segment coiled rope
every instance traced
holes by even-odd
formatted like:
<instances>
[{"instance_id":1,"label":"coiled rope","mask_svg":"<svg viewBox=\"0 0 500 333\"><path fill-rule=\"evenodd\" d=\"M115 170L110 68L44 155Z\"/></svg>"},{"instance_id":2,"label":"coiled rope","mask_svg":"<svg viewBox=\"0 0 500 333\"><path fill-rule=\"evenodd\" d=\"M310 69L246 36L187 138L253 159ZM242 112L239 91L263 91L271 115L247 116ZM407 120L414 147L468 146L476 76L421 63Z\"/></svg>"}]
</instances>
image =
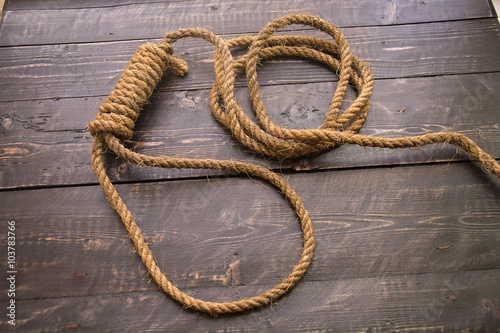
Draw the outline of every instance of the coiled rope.
<instances>
[{"instance_id":1,"label":"coiled rope","mask_svg":"<svg viewBox=\"0 0 500 333\"><path fill-rule=\"evenodd\" d=\"M431 133L419 136L392 138L375 137L357 134L367 116L370 98L374 87L374 81L369 67L352 53L348 44L341 32L334 26L318 17L308 15L294 14L279 18L267 24L256 37L245 36L225 41L207 30L199 28L181 29L167 34L159 44L149 43L140 46L113 90L100 107L96 118L88 124L88 129L96 140L92 150L92 165L112 207L117 211L150 275L166 293L185 307L215 315L249 310L272 302L290 290L305 273L311 261L315 244L311 220L300 198L287 181L269 169L257 165L235 161L206 159L177 158L150 156L137 153L124 146L124 142L132 138L134 126L140 112L167 68L171 68L175 75L182 76L189 70L185 61L173 56L173 42L186 37L198 37L215 45L215 82L211 90L209 100L212 112L218 121L231 130L235 137L245 145L258 153L280 160L302 156L345 144L387 148L414 147L437 143L447 143L463 148L472 159L481 163L486 170L500 177L500 165L466 136L453 132ZM303 233L303 246L301 258L286 278L271 289L259 295L237 301L220 303L200 300L183 293L169 281L156 262L140 229L106 173L102 158L104 150L110 150L123 160L141 165L165 168L186 168L232 170L262 178L277 187L291 204L299 218ZM277 56L294 56L324 63L339 75L339 80L328 111L320 127L316 129L288 129L277 126L269 118L263 105L257 80L257 66L261 60ZM235 99L234 88L236 74L245 68L250 97L259 124L254 122L245 115ZM275 31L292 24L299 24L313 27L331 36L333 41L308 36L276 36ZM357 92L358 96L344 112L339 112L349 83ZM249 46L248 53L235 62L229 49L238 46Z\"/></svg>"}]
</instances>

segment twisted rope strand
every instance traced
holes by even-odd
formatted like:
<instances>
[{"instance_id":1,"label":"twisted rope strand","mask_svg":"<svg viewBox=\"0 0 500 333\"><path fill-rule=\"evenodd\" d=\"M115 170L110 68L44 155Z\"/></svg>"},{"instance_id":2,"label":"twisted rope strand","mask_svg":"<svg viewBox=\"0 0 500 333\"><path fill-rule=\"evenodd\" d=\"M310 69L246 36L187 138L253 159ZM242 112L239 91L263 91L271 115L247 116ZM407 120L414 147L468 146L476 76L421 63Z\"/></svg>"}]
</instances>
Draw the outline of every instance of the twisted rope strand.
<instances>
[{"instance_id":1,"label":"twisted rope strand","mask_svg":"<svg viewBox=\"0 0 500 333\"><path fill-rule=\"evenodd\" d=\"M213 33L201 28L181 29L167 34L159 44L147 43L140 46L113 90L100 107L97 116L87 127L96 140L91 153L94 170L112 206L117 211L150 275L165 292L185 307L215 315L245 311L271 303L291 289L302 278L310 264L315 246L313 228L309 215L300 198L287 181L269 169L257 165L230 160L198 159L149 156L137 153L124 146L124 141L131 139L136 120L167 68L171 68L175 75L182 76L188 71L186 62L174 56L171 43L185 37L198 37L215 45L214 57L215 81L209 95L210 108L214 116L221 124L230 129L236 138L246 146L261 154L278 159L295 158L345 144L386 148L415 147L438 143L447 143L463 148L472 159L481 163L485 169L500 177L500 167L497 161L466 136L453 132L431 133L419 136L392 138L375 137L357 134L367 116L370 98L374 88L374 80L368 65L351 53L349 45L340 31L333 25L317 17L309 15L293 14L271 21L256 37L244 36L224 41ZM256 296L232 302L209 302L194 298L181 291L169 281L156 262L154 256L137 224L107 175L101 155L108 149L115 153L119 158L135 164L154 167L232 170L264 179L278 188L293 207L299 219L303 235L303 245L301 257L288 276L272 288ZM287 129L278 126L271 121L262 102L257 76L257 65L263 60L278 56L293 56L323 63L339 74L339 80L328 110L320 127L316 129ZM235 76L245 68L250 96L258 124L245 115L234 96ZM309 36L275 36L276 31L292 24L300 24L310 26L330 35L333 41ZM358 96L344 112L340 112L348 84L356 90ZM230 48L242 46L249 47L249 52L235 62L230 52Z\"/></svg>"}]
</instances>

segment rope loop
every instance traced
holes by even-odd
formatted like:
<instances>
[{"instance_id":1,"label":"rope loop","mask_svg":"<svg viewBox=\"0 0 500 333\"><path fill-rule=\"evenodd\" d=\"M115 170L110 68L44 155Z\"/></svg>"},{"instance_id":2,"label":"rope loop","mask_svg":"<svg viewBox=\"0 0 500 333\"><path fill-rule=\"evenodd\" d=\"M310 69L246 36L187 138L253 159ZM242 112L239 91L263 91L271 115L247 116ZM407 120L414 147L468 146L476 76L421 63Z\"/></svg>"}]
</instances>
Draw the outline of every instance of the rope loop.
<instances>
[{"instance_id":1,"label":"rope loop","mask_svg":"<svg viewBox=\"0 0 500 333\"><path fill-rule=\"evenodd\" d=\"M394 138L375 137L357 134L367 116L370 98L374 88L374 80L368 65L354 55L341 32L333 25L316 16L297 14L280 17L266 25L256 37L244 36L225 41L209 31L201 28L182 29L166 34L160 44L148 43L140 46L124 71L114 89L99 108L97 117L87 125L95 140L92 152L92 163L97 177L107 196L108 200L119 215L144 264L152 277L165 292L185 307L215 315L245 311L271 303L289 291L305 274L313 256L315 242L312 224L307 211L298 195L286 180L270 170L254 164L224 160L157 157L140 154L125 147L123 142L132 138L135 124L143 107L147 102L167 68L171 68L175 75L182 76L189 70L186 62L174 56L172 43L182 38L193 37L204 39L215 46L214 63L215 81L209 95L210 108L215 118L224 126L231 130L235 138L256 152L280 160L312 154L344 144L386 148L414 147L437 143L448 143L460 147L470 154L472 159L481 163L485 169L500 177L500 167L497 161L466 136L453 132L431 133L419 136ZM123 160L141 165L165 168L185 168L230 170L262 178L277 187L294 209L299 219L303 234L303 245L301 257L290 273L282 281L260 295L231 302L210 302L197 299L181 291L171 283L155 261L154 256L137 224L107 175L102 156L106 150L110 150ZM262 102L257 76L257 64L263 60L279 56L296 57L322 63L338 74L339 79L328 110L322 124L316 129L290 129L279 127L271 121ZM242 110L234 95L234 87L237 74L245 68L249 92L257 122L252 121ZM276 31L292 24L300 24L313 27L329 35L333 40L300 35L277 36ZM345 111L341 110L348 85L352 86L359 95ZM248 53L235 61L229 50L234 47L249 47Z\"/></svg>"}]
</instances>

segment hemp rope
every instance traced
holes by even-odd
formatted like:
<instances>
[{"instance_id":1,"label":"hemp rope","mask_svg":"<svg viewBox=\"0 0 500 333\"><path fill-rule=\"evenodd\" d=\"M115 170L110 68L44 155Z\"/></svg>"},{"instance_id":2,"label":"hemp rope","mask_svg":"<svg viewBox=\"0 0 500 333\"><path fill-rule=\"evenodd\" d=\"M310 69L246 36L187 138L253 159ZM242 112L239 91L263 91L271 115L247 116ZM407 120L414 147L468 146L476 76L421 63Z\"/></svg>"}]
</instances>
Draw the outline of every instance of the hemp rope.
<instances>
[{"instance_id":1,"label":"hemp rope","mask_svg":"<svg viewBox=\"0 0 500 333\"><path fill-rule=\"evenodd\" d=\"M290 290L305 273L311 261L315 244L312 224L307 211L300 198L287 181L269 169L253 164L229 160L178 158L149 156L137 153L125 147L124 142L132 138L134 126L141 110L148 100L164 72L170 67L178 77L184 75L188 69L187 64L182 60L173 56L172 43L184 37L198 37L215 45L215 82L209 96L211 111L217 120L232 131L235 137L245 145L258 153L280 160L302 156L345 144L387 148L414 147L437 143L447 143L463 148L472 159L481 163L486 170L500 177L500 165L466 136L453 132L431 133L425 135L394 138L375 137L357 134L367 116L369 102L374 86L374 81L369 67L352 53L348 44L341 32L334 26L318 17L300 14L294 14L279 18L267 24L256 37L244 36L225 41L207 30L199 28L181 29L167 34L159 44L147 43L140 46L126 68L114 89L99 108L97 118L88 124L88 129L96 140L92 150L92 165L112 207L117 211L150 275L165 292L185 307L214 315L246 311L272 302ZM171 283L159 267L140 229L106 173L102 158L103 153L109 149L123 160L140 165L167 168L183 168L231 170L262 178L277 187L291 204L299 218L303 233L303 246L301 258L286 278L271 289L253 297L225 303L207 302L187 295ZM328 111L320 127L316 129L288 129L277 126L269 118L263 105L257 80L257 66L260 61L274 56L294 56L324 63L339 75L339 80ZM234 95L235 75L244 68L246 72L249 91L258 124L249 119L238 104ZM315 28L331 36L333 41L308 36L276 36L275 31L292 24L299 24ZM348 84L352 85L359 96L342 114L340 110ZM235 62L230 52L230 47L249 46L248 53Z\"/></svg>"}]
</instances>

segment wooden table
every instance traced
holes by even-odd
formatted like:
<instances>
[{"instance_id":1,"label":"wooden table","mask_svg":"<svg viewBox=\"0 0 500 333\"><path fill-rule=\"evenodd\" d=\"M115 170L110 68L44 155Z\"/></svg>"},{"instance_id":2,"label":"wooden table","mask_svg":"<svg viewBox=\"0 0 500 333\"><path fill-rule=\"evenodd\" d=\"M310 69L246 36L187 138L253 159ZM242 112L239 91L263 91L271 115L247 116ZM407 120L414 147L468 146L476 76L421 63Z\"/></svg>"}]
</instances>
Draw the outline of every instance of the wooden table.
<instances>
[{"instance_id":1,"label":"wooden table","mask_svg":"<svg viewBox=\"0 0 500 333\"><path fill-rule=\"evenodd\" d=\"M213 81L213 46L198 39L175 42L175 53L190 65L190 73L182 79L167 74L142 114L130 145L144 154L243 160L272 168L286 177L303 199L315 227L317 247L311 268L297 286L273 305L246 313L215 318L185 309L165 295L149 277L115 211L110 207L90 165L91 137L86 128L138 46L147 41L158 42L165 32L198 25L226 38L256 33L269 21L288 12L312 13L340 26L356 55L370 64L376 80L369 116L360 133L388 137L415 135L452 130L467 135L496 158L500 158L500 25L488 0L299 1L141 1L5 1L0 29L0 212L2 267L0 302L3 313L15 299L15 326L8 324L5 312L0 318L0 331L38 332L75 331L183 331L498 332L500 325L500 181L470 161L464 152L443 143L422 148L393 150L344 146L311 157L281 162L266 159L247 149L210 115L207 93ZM249 176L215 171L154 169L126 164L110 155L106 161L109 173L148 240L162 269L181 290L207 301L231 301L255 295L279 283L299 258L302 235L293 210L271 185ZM277 59L264 63L258 72L264 101L274 122L290 128L316 128L324 116L338 77L322 65L296 59ZM15 221L15 266L6 266L8 221ZM248 114L252 115L244 75L238 80L237 98ZM292 26L296 33L318 35L309 28ZM15 275L15 296L8 295L10 275Z\"/></svg>"}]
</instances>

